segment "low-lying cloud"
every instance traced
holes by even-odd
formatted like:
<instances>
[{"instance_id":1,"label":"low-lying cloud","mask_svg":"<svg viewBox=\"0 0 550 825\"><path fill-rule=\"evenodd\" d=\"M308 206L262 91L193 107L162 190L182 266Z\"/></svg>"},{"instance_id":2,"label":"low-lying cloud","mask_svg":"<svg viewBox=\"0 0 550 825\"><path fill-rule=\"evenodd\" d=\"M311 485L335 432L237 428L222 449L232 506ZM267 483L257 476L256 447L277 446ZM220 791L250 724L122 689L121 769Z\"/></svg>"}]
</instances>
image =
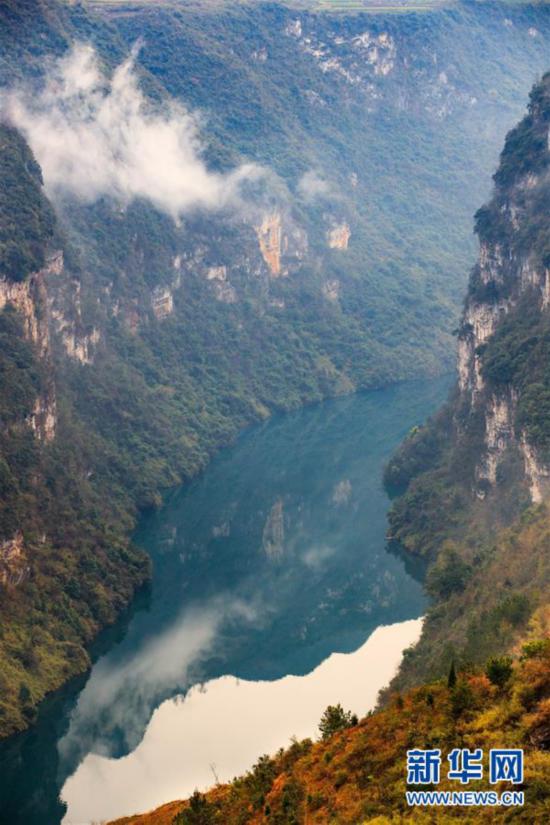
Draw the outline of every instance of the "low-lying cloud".
<instances>
[{"instance_id":1,"label":"low-lying cloud","mask_svg":"<svg viewBox=\"0 0 550 825\"><path fill-rule=\"evenodd\" d=\"M303 174L298 183L298 191L302 198L307 201L312 201L318 198L326 196L330 194L331 188L326 179L313 170L309 170Z\"/></svg>"},{"instance_id":2,"label":"low-lying cloud","mask_svg":"<svg viewBox=\"0 0 550 825\"><path fill-rule=\"evenodd\" d=\"M147 99L139 87L135 65L138 48L108 78L102 70L94 49L90 45L79 44L52 66L45 76L41 94L24 85L4 94L0 100L4 116L24 133L42 169L46 188L51 195L69 194L85 202L92 202L104 196L111 196L124 204L136 198L145 198L175 219L192 208L221 208L238 195L240 184L246 179L257 177L260 171L254 165L243 165L227 175L209 171L201 155L201 145L197 119L175 100L156 106Z\"/></svg>"}]
</instances>

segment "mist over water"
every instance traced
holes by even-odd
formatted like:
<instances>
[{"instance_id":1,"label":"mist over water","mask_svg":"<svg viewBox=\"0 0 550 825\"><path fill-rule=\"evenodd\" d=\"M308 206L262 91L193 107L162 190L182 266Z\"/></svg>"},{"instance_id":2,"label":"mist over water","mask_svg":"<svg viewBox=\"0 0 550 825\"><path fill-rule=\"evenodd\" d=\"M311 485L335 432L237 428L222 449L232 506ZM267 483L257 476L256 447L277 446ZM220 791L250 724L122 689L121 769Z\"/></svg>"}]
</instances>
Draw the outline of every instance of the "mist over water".
<instances>
[{"instance_id":1,"label":"mist over water","mask_svg":"<svg viewBox=\"0 0 550 825\"><path fill-rule=\"evenodd\" d=\"M262 754L286 745L292 735L313 736L325 705L340 701L360 715L367 711L397 666L402 650L418 636L425 601L420 583L406 571L402 560L387 552L385 540L387 500L381 481L383 465L410 427L422 421L442 402L450 379L404 385L333 401L272 420L247 432L234 447L219 455L197 481L173 494L162 510L143 519L135 538L153 557L154 577L151 591L97 661L83 689L43 710L37 728L0 748L0 768L10 766L0 787L0 823L80 823L134 812L214 783L213 768L222 781L248 768Z\"/></svg>"}]
</instances>

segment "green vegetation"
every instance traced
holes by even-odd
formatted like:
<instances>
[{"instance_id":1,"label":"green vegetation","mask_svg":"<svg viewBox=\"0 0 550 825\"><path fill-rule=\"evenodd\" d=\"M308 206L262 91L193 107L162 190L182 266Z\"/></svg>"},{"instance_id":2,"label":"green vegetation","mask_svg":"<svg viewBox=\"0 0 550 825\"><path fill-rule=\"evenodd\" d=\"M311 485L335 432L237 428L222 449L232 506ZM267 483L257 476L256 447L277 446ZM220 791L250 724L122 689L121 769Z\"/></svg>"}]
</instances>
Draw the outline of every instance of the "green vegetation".
<instances>
[{"instance_id":1,"label":"green vegetation","mask_svg":"<svg viewBox=\"0 0 550 825\"><path fill-rule=\"evenodd\" d=\"M322 717L319 725L319 729L322 739L328 739L335 733L348 727L351 727L357 724L357 717L350 712L346 712L339 703L335 706L328 706Z\"/></svg>"},{"instance_id":2,"label":"green vegetation","mask_svg":"<svg viewBox=\"0 0 550 825\"><path fill-rule=\"evenodd\" d=\"M0 124L0 175L2 182L0 189L0 272L12 280L23 280L29 273L40 269L45 264L45 250L52 238L54 227L54 216L50 205L41 190L42 179L40 169L25 143L14 130Z\"/></svg>"},{"instance_id":3,"label":"green vegetation","mask_svg":"<svg viewBox=\"0 0 550 825\"><path fill-rule=\"evenodd\" d=\"M141 507L158 506L167 487L189 480L244 427L270 415L334 395L440 371L450 364L450 340L470 256L470 212L483 196L501 132L518 116L533 67L543 63L549 22L530 7L513 12L517 27L507 33L508 52L503 57L500 7L463 5L420 15L328 15L300 12L302 36L288 32L298 12L283 5L230 4L212 14L209 6L136 6L119 14L105 5L94 16L85 4L5 0L0 6L0 83L37 82L45 65L79 39L93 44L108 73L142 35L139 69L143 90L157 102L170 95L205 115L204 158L211 169L224 170L250 159L272 170L273 189L251 199L242 215L189 213L179 226L144 199L121 206L105 198L90 205L56 194L57 228L43 192L39 171L23 141L9 128L1 129L0 274L8 282L35 283L27 276L41 268L49 253L63 249L66 268L29 294L31 316L49 320L50 341L31 344L23 321L9 307L0 315L1 361L0 544L21 543L23 578L3 589L0 607L0 736L26 726L44 694L87 666L89 642L101 627L113 620L150 573L146 558L128 540ZM260 254L254 226L273 208L281 213L289 243L300 231L308 237L300 255L288 257L288 277L270 278ZM388 71L376 71L358 54L357 37L366 32L393 40L399 57ZM468 588L471 559L461 567L451 555L432 586L440 594ZM52 409L55 398L56 438L39 442L28 427L36 402ZM326 71L304 38L333 53L347 72L361 64L361 83L348 83L345 72ZM440 432L424 428L412 437L430 455L447 449L443 418ZM235 300L218 300L207 269L225 264ZM327 232L334 223L349 223L351 238L348 250L328 248ZM410 450L409 466L395 464L395 485L404 489L417 471L419 458ZM312 198L299 184L311 170L327 185L322 194ZM158 290L169 290L174 310L163 318L155 316L154 301ZM437 459L432 469L450 500L461 495L447 485ZM284 816L303 803L290 783ZM449 75L433 66L434 51L448 62ZM541 42L525 33L534 24L541 28ZM420 538L433 527L429 506Z\"/></svg>"},{"instance_id":4,"label":"green vegetation","mask_svg":"<svg viewBox=\"0 0 550 825\"><path fill-rule=\"evenodd\" d=\"M550 324L537 273L544 279L550 231L548 201L550 190L547 173L550 154L540 135L547 133L550 116L550 75L545 75L531 92L529 113L506 140L491 202L477 214L477 231L486 251L500 260L489 269L473 268L466 313L474 313L500 301L505 308L492 335L475 349L483 382L474 403L470 390L453 394L445 408L424 427L410 434L386 470L386 484L398 494L390 514L391 535L402 548L430 559L426 585L433 598L419 646L407 654L403 668L394 685L402 687L428 676L442 676L454 660L462 666L493 657L486 672L491 681L502 686L508 677L508 663L502 656L550 600L550 571L547 562L550 517L547 505L531 508L522 445L525 439L543 464L550 457ZM504 427L494 482L479 472L488 450L486 423L497 400L509 405L511 422ZM466 322L458 333L465 341L470 340L474 330Z\"/></svg>"}]
</instances>

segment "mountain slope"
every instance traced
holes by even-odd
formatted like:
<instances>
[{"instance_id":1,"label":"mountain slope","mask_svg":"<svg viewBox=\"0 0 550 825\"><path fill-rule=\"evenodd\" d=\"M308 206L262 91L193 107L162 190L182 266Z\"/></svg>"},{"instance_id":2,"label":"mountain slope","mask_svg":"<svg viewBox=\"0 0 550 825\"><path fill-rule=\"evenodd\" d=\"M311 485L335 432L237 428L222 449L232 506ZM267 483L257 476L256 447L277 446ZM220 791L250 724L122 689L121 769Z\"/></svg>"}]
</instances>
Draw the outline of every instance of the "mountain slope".
<instances>
[{"instance_id":1,"label":"mountain slope","mask_svg":"<svg viewBox=\"0 0 550 825\"><path fill-rule=\"evenodd\" d=\"M548 602L547 539L548 516L544 502L548 494L548 389L549 385L548 358L549 199L550 193L548 135L550 119L550 75L546 75L532 92L529 113L508 136L495 179L495 193L490 203L476 214L476 226L480 241L480 259L471 276L462 323L459 329L458 385L448 404L431 423L412 434L387 469L387 484L401 492L390 515L391 534L409 552L425 555L434 561L427 582L437 602L427 621L422 643L407 660L400 682L427 672L440 674L452 660L476 660L509 643L531 614Z\"/></svg>"}]
</instances>

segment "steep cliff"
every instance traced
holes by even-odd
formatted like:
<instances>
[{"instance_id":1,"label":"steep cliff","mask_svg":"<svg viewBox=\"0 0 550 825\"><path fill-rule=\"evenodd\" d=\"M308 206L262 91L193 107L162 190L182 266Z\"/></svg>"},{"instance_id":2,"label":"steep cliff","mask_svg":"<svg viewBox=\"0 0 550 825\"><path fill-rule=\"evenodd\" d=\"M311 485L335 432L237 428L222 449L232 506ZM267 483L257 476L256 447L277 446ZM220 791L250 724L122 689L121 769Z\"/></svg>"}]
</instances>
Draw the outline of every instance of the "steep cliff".
<instances>
[{"instance_id":1,"label":"steep cliff","mask_svg":"<svg viewBox=\"0 0 550 825\"><path fill-rule=\"evenodd\" d=\"M399 495L390 514L390 534L405 550L429 558L428 586L435 599L420 646L406 661L402 678L417 677L427 665L434 672L443 672L451 658L476 658L508 644L533 612L545 604L550 583L547 561L546 510L535 508L547 499L549 487L550 437L549 372L550 310L547 296L550 258L550 156L548 135L550 120L550 75L546 75L531 93L528 114L507 138L496 175L493 199L476 214L476 229L480 242L479 260L472 272L462 320L458 332L458 382L446 407L427 425L412 432L387 469L385 482Z\"/></svg>"}]
</instances>

